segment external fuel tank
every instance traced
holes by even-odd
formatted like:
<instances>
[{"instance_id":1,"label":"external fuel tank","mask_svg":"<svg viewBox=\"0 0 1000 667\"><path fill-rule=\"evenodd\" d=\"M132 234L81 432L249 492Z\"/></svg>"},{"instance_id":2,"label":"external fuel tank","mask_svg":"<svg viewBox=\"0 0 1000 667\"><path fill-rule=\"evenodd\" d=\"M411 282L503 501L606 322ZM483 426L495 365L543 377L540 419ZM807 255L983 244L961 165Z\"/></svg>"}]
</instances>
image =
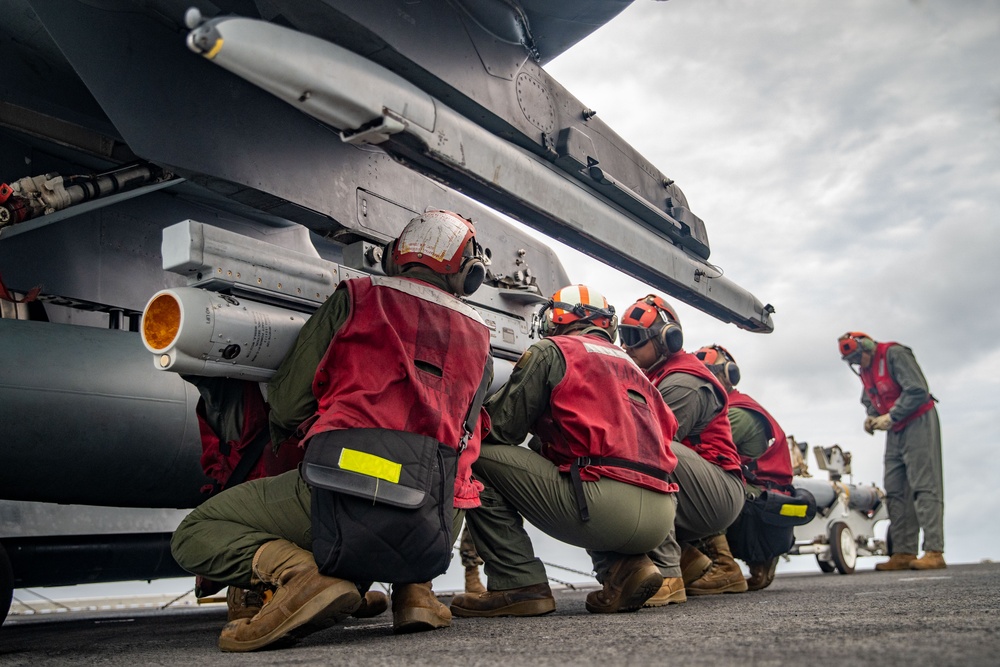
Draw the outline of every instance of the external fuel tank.
<instances>
[{"instance_id":1,"label":"external fuel tank","mask_svg":"<svg viewBox=\"0 0 1000 667\"><path fill-rule=\"evenodd\" d=\"M197 390L175 373L156 372L138 333L82 326L0 318L0 422L3 426L3 441L0 447L0 494L4 499L108 506L190 508L204 499L200 489L207 482L199 463L201 448L196 416Z\"/></svg>"}]
</instances>

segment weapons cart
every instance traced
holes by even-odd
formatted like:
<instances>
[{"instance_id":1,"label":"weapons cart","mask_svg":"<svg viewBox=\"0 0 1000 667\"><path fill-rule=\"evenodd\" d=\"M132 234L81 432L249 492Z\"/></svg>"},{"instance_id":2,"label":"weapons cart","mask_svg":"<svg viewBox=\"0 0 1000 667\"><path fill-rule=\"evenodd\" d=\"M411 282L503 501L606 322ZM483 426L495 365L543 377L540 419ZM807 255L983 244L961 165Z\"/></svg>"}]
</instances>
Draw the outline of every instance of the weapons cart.
<instances>
[{"instance_id":1,"label":"weapons cart","mask_svg":"<svg viewBox=\"0 0 1000 667\"><path fill-rule=\"evenodd\" d=\"M810 492L816 499L817 513L812 522L794 528L795 541L789 555L814 554L820 569L827 574L836 571L842 574L853 574L859 556L877 556L888 554L886 541L875 537L875 526L879 521L888 520L884 491L875 485L866 486L843 482L841 477L851 474L851 456L837 445L829 447L818 446L813 449L819 468L828 472L829 480L806 477L794 477L794 487ZM800 443L800 447L804 450L807 443Z\"/></svg>"}]
</instances>

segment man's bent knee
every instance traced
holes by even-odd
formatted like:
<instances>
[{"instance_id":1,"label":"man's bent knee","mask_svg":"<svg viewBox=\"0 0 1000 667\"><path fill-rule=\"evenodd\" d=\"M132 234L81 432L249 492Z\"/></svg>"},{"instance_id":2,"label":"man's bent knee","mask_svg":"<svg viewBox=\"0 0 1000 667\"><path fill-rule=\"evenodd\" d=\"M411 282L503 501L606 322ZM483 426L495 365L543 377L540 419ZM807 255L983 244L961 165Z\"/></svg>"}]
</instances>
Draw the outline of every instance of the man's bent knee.
<instances>
[{"instance_id":1,"label":"man's bent knee","mask_svg":"<svg viewBox=\"0 0 1000 667\"><path fill-rule=\"evenodd\" d=\"M182 568L189 572L193 572L194 564L189 556L191 541L193 537L192 527L198 523L198 519L193 518L193 513L185 517L172 535L170 543L172 557Z\"/></svg>"}]
</instances>

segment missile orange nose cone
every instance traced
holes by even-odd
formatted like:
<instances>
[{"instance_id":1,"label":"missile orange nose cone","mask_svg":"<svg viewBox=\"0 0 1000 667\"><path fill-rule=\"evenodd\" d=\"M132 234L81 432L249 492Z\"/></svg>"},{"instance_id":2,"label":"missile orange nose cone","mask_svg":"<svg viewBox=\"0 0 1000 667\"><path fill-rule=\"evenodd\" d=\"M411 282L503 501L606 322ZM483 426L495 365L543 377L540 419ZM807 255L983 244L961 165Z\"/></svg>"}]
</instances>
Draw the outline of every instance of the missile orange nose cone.
<instances>
[{"instance_id":1,"label":"missile orange nose cone","mask_svg":"<svg viewBox=\"0 0 1000 667\"><path fill-rule=\"evenodd\" d=\"M152 349L159 351L167 349L175 340L180 329L181 319L180 305L175 297L168 293L157 296L151 300L144 313L142 323L142 334L144 342Z\"/></svg>"}]
</instances>

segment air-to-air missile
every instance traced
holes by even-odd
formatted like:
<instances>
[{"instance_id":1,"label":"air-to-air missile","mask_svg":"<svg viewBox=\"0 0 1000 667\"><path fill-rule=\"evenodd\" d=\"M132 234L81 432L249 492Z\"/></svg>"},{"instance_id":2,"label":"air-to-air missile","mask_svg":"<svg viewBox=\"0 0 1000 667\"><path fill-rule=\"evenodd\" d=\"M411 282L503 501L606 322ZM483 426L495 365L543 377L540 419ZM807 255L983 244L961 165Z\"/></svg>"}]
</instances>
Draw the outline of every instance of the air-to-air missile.
<instances>
[{"instance_id":1,"label":"air-to-air missile","mask_svg":"<svg viewBox=\"0 0 1000 667\"><path fill-rule=\"evenodd\" d=\"M338 131L343 142L377 145L396 160L463 190L530 225L585 248L597 248L613 263L654 285L666 281L685 294L685 299L715 316L752 331L770 331L772 309L703 262L709 251L703 222L684 207L671 207L672 216L635 194L588 157L588 139L570 126L553 146L555 160L551 162L494 135L397 74L334 43L273 23L236 17L205 19L194 9L185 18L190 29L187 45L202 56Z\"/></svg>"}]
</instances>

